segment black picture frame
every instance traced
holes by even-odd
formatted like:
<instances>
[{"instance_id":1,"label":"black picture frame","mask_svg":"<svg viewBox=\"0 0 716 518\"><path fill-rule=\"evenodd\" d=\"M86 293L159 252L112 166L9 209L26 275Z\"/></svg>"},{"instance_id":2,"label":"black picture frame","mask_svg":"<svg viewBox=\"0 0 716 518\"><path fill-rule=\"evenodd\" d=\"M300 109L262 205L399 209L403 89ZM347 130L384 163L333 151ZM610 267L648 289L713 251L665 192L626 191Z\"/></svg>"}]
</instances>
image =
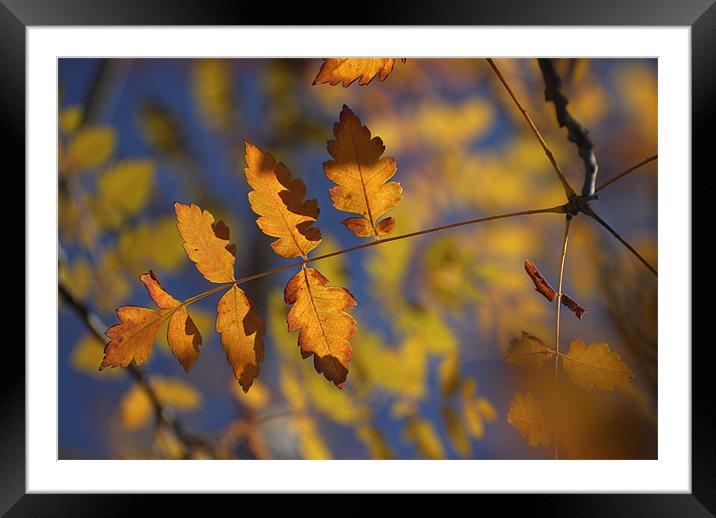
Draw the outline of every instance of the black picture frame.
<instances>
[{"instance_id":1,"label":"black picture frame","mask_svg":"<svg viewBox=\"0 0 716 518\"><path fill-rule=\"evenodd\" d=\"M55 25L279 25L299 23L341 25L346 21L359 25L590 25L691 26L692 63L692 169L704 169L704 175L714 174L707 146L708 131L716 119L716 7L715 0L519 0L446 2L432 0L394 1L384 5L361 2L362 7L350 20L328 19L327 12L338 18L328 1L312 6L301 3L282 5L280 9L269 3L213 0L186 0L179 2L156 0L0 0L0 145L16 171L24 170L25 108L25 31L28 26ZM707 355L710 345L704 342L692 349L692 494L592 495L532 495L501 498L500 511L508 514L517 507L528 505L531 513L555 516L713 516L716 511L716 439L712 390L706 382L711 376ZM6 343L2 377L2 425L0 431L0 511L10 516L131 515L144 507L140 497L96 495L27 495L25 489L25 354L16 344ZM348 509L355 497L351 497L340 504ZM353 505L354 510L364 505L362 501ZM684 347L688 344L668 344Z\"/></svg>"}]
</instances>

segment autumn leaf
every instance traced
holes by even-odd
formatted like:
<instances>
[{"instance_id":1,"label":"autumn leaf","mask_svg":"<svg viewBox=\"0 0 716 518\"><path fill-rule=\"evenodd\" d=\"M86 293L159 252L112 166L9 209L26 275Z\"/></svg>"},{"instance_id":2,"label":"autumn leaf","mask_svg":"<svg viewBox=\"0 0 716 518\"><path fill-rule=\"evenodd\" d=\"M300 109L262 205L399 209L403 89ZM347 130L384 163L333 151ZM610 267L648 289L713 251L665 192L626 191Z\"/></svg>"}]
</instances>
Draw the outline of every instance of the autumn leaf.
<instances>
[{"instance_id":1,"label":"autumn leaf","mask_svg":"<svg viewBox=\"0 0 716 518\"><path fill-rule=\"evenodd\" d=\"M183 247L189 259L195 262L197 268L204 276L208 280L215 283L227 283L235 280L234 273L235 249L229 245L229 229L222 221L216 222L211 213L194 204L186 205L176 202L175 207L178 231L183 240Z\"/></svg>"},{"instance_id":2,"label":"autumn leaf","mask_svg":"<svg viewBox=\"0 0 716 518\"><path fill-rule=\"evenodd\" d=\"M66 108L61 111L58 118L58 126L61 133L70 134L77 130L81 123L83 116L83 108L79 105L74 105Z\"/></svg>"},{"instance_id":3,"label":"autumn leaf","mask_svg":"<svg viewBox=\"0 0 716 518\"><path fill-rule=\"evenodd\" d=\"M392 72L396 59L394 58L323 58L324 62L313 82L313 85L328 83L335 85L342 82L342 87L347 87L356 80L360 78L359 85L367 85L377 74L382 82Z\"/></svg>"},{"instance_id":4,"label":"autumn leaf","mask_svg":"<svg viewBox=\"0 0 716 518\"><path fill-rule=\"evenodd\" d=\"M249 390L260 369L259 365L264 356L264 347L262 335L264 334L264 322L252 308L252 303L241 289L234 285L221 297L217 307L216 331L221 333L221 343L226 353L228 363L232 366L235 377L239 382L245 393Z\"/></svg>"},{"instance_id":5,"label":"autumn leaf","mask_svg":"<svg viewBox=\"0 0 716 518\"><path fill-rule=\"evenodd\" d=\"M187 309L183 307L181 302L170 295L162 288L156 275L151 271L141 275L140 279L145 286L155 304L162 310L172 310L167 329L167 341L173 353L182 365L185 371L189 372L200 354L200 346L202 342L202 337L197 327L189 315Z\"/></svg>"},{"instance_id":6,"label":"autumn leaf","mask_svg":"<svg viewBox=\"0 0 716 518\"><path fill-rule=\"evenodd\" d=\"M522 331L521 337L512 339L510 343L510 348L506 357L506 361L515 365L529 369L536 370L540 368L553 357L554 351L544 344L539 338L524 331Z\"/></svg>"},{"instance_id":7,"label":"autumn leaf","mask_svg":"<svg viewBox=\"0 0 716 518\"><path fill-rule=\"evenodd\" d=\"M247 166L245 170L246 179L253 190L249 194L249 200L252 210L258 215L257 224L266 235L279 238L270 245L277 254L283 257L304 257L321 242L321 234L319 228L311 226L316 222L319 212L316 199L304 200L306 193L306 186L300 178L293 179L289 170L284 164L276 162L272 155L245 141L245 158Z\"/></svg>"},{"instance_id":8,"label":"autumn leaf","mask_svg":"<svg viewBox=\"0 0 716 518\"><path fill-rule=\"evenodd\" d=\"M556 297L556 292L549 283L538 270L534 262L527 258L524 263L525 270L532 280L535 286L536 291L543 295L548 300L553 302ZM578 319L582 319L583 314L588 311L580 305L566 294L562 293L560 302L573 312Z\"/></svg>"},{"instance_id":9,"label":"autumn leaf","mask_svg":"<svg viewBox=\"0 0 716 518\"><path fill-rule=\"evenodd\" d=\"M284 301L291 306L287 319L289 333L300 329L298 341L303 359L314 355L314 368L341 389L347 376L351 353L351 345L349 341L356 334L356 321L345 311L356 306L356 300L348 290L338 287L329 287L327 279L314 269L303 267L288 283L284 292Z\"/></svg>"},{"instance_id":10,"label":"autumn leaf","mask_svg":"<svg viewBox=\"0 0 716 518\"><path fill-rule=\"evenodd\" d=\"M552 437L551 426L547 423L543 413L538 403L531 394L516 394L510 406L507 419L509 423L517 429L528 441L531 447L537 447L542 444L546 446L550 444Z\"/></svg>"},{"instance_id":11,"label":"autumn leaf","mask_svg":"<svg viewBox=\"0 0 716 518\"><path fill-rule=\"evenodd\" d=\"M357 213L361 217L350 217L341 222L358 237L375 237L389 234L395 228L395 220L389 217L379 222L380 217L396 206L402 200L402 186L397 182L387 182L395 174L397 167L394 157L381 157L386 148L379 137L372 137L367 127L362 125L360 120L345 104L340 115L340 122L334 125L335 140L328 140L328 151L334 159L323 163L325 175L337 185L328 190L335 208L344 212Z\"/></svg>"},{"instance_id":12,"label":"autumn leaf","mask_svg":"<svg viewBox=\"0 0 716 518\"><path fill-rule=\"evenodd\" d=\"M127 367L133 359L137 365L142 365L151 355L152 346L164 320L168 317L170 313L136 306L124 306L117 309L116 313L120 323L109 328L105 333L110 340L105 347L103 359L99 369L100 371L107 367Z\"/></svg>"},{"instance_id":13,"label":"autumn leaf","mask_svg":"<svg viewBox=\"0 0 716 518\"><path fill-rule=\"evenodd\" d=\"M388 443L379 430L372 426L368 425L358 426L356 433L358 438L366 447L370 453L371 458L379 460L393 459L396 457L394 452L390 447Z\"/></svg>"},{"instance_id":14,"label":"autumn leaf","mask_svg":"<svg viewBox=\"0 0 716 518\"><path fill-rule=\"evenodd\" d=\"M625 385L634 375L618 353L611 351L607 343L594 343L586 345L580 340L574 340L570 345L570 350L563 358L563 365L573 382L579 386L588 390L595 386L600 389L612 391L616 386Z\"/></svg>"},{"instance_id":15,"label":"autumn leaf","mask_svg":"<svg viewBox=\"0 0 716 518\"><path fill-rule=\"evenodd\" d=\"M93 204L99 225L107 226L112 228L117 227L128 217L134 216L143 208L150 196L155 167L151 160L123 160L104 171L97 179L97 192Z\"/></svg>"},{"instance_id":16,"label":"autumn leaf","mask_svg":"<svg viewBox=\"0 0 716 518\"><path fill-rule=\"evenodd\" d=\"M93 334L85 334L77 343L73 349L70 358L70 362L73 368L81 372L99 377L101 379L116 379L124 375L123 370L106 370L100 375L97 369L97 365L101 363L103 356L103 350L105 343Z\"/></svg>"}]
</instances>

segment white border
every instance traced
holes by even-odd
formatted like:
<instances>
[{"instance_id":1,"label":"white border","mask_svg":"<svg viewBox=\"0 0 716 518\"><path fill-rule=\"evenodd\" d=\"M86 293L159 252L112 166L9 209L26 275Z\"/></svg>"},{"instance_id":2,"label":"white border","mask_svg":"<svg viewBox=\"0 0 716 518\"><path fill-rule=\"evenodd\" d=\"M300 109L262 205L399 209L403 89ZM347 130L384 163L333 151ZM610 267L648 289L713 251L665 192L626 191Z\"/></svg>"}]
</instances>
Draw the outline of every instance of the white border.
<instances>
[{"instance_id":1,"label":"white border","mask_svg":"<svg viewBox=\"0 0 716 518\"><path fill-rule=\"evenodd\" d=\"M497 27L443 28L148 28L96 27L86 28L30 27L27 31L27 255L29 263L27 310L27 492L204 491L380 491L675 492L690 492L691 418L690 369L691 348L690 237L690 139L690 28L509 28ZM466 56L524 56L659 57L659 81L659 220L659 460L649 461L248 461L57 461L57 355L56 258L51 251L57 238L56 143L57 58L75 56L227 56L321 56L328 51L331 55Z\"/></svg>"}]
</instances>

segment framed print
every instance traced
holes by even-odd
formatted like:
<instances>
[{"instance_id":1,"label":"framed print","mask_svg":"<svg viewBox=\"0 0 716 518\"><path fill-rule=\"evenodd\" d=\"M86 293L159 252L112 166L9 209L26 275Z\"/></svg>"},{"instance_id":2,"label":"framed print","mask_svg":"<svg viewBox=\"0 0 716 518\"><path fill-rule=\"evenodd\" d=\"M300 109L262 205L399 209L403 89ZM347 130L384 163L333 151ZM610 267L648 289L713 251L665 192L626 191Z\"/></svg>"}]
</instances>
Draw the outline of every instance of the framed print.
<instances>
[{"instance_id":1,"label":"framed print","mask_svg":"<svg viewBox=\"0 0 716 518\"><path fill-rule=\"evenodd\" d=\"M25 375L8 379L3 506L12 515L43 514L66 505L95 514L109 493L397 492L402 493L532 493L525 502L541 513L631 515L637 510L662 515L710 516L713 511L713 420L702 384L709 364L691 340L691 170L705 158L703 131L713 114L711 80L716 9L706 1L646 8L634 3L546 2L538 8L515 3L414 7L407 19L390 5L378 19L355 18L351 27L318 17L296 26L288 10L267 26L249 26L272 18L219 2L165 5L3 1L5 144L16 158L25 134L26 205L26 351L12 360Z\"/></svg>"}]
</instances>

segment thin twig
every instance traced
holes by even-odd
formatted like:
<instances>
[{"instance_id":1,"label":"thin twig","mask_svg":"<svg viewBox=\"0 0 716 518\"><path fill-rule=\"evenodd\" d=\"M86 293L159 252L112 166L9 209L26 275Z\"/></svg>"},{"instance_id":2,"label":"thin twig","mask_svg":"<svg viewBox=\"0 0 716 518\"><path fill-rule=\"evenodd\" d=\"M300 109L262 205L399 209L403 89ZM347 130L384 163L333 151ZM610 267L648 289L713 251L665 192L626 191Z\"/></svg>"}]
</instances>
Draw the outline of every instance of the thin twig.
<instances>
[{"instance_id":1,"label":"thin twig","mask_svg":"<svg viewBox=\"0 0 716 518\"><path fill-rule=\"evenodd\" d=\"M567 180L556 161L552 153L541 134L526 111L517 99L509 85L492 59L487 58L487 61L498 78L529 125L533 133L536 137L553 167L560 181L568 199L576 196L576 193Z\"/></svg>"},{"instance_id":2,"label":"thin twig","mask_svg":"<svg viewBox=\"0 0 716 518\"><path fill-rule=\"evenodd\" d=\"M158 426L163 425L169 427L183 444L188 452L197 447L203 448L209 452L210 456L215 457L214 448L201 436L189 433L178 420L168 415L163 405L159 399L148 378L141 368L131 363L127 368L134 381L141 386L147 395L152 405ZM106 337L103 332L107 327L98 315L91 310L84 302L75 297L63 281L58 280L58 292L67 305L75 311L85 325L101 343L106 343Z\"/></svg>"},{"instance_id":3,"label":"thin twig","mask_svg":"<svg viewBox=\"0 0 716 518\"><path fill-rule=\"evenodd\" d=\"M560 313L563 282L563 278L568 242L568 237L572 216L567 214L565 221L565 226L562 245L559 271L556 304L555 346L555 359L554 363L555 383L555 393L558 393L557 389L559 381L559 370L560 344ZM557 425L557 419L555 419L554 440L555 438L555 460L559 459L559 447Z\"/></svg>"},{"instance_id":4,"label":"thin twig","mask_svg":"<svg viewBox=\"0 0 716 518\"><path fill-rule=\"evenodd\" d=\"M595 192L595 186L598 169L597 159L593 151L594 146L588 135L588 130L581 125L567 110L568 101L561 90L562 84L561 79L555 69L551 59L539 58L538 62L545 84L545 99L552 102L555 107L557 121L560 127L568 127L568 139L577 146L579 155L584 165L585 173L582 195L591 197Z\"/></svg>"},{"instance_id":5,"label":"thin twig","mask_svg":"<svg viewBox=\"0 0 716 518\"><path fill-rule=\"evenodd\" d=\"M616 182L626 176L632 172L649 163L657 159L659 155L655 154L641 161L633 166L622 172L616 175L600 185L595 189L595 192L598 192L608 186Z\"/></svg>"},{"instance_id":6,"label":"thin twig","mask_svg":"<svg viewBox=\"0 0 716 518\"><path fill-rule=\"evenodd\" d=\"M591 217L607 230L618 240L631 251L633 255L639 259L643 265L647 267L655 276L658 276L656 268L655 268L641 255L617 232L591 209L584 211L584 213Z\"/></svg>"}]
</instances>

